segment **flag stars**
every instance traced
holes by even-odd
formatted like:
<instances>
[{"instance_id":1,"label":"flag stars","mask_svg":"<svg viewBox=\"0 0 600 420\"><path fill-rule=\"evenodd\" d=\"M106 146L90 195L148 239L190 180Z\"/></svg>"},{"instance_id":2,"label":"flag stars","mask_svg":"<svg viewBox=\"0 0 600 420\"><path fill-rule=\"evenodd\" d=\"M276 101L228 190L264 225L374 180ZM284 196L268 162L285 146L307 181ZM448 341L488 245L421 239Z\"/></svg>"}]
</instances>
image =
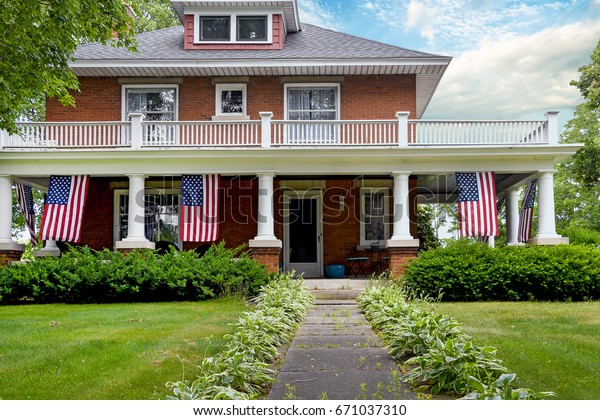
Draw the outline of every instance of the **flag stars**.
<instances>
[{"instance_id":1,"label":"flag stars","mask_svg":"<svg viewBox=\"0 0 600 420\"><path fill-rule=\"evenodd\" d=\"M60 204L64 205L68 203L70 190L71 186L71 176L52 176L50 180L50 184L47 202L47 204Z\"/></svg>"}]
</instances>

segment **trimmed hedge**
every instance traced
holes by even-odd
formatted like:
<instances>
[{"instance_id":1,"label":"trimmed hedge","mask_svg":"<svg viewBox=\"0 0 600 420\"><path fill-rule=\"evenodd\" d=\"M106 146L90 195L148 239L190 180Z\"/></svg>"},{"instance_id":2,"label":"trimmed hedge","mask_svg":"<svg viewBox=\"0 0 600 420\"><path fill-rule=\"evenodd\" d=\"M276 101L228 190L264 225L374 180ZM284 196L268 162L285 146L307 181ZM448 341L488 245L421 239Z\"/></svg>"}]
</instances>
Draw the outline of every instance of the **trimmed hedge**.
<instances>
[{"instance_id":1,"label":"trimmed hedge","mask_svg":"<svg viewBox=\"0 0 600 420\"><path fill-rule=\"evenodd\" d=\"M0 269L0 304L24 303L89 303L203 300L229 293L241 293L252 297L270 280L266 269L239 248L227 249L224 243L212 246L200 259L194 251L178 251L173 248L163 256L152 250L135 250L125 254L108 250L96 251L86 247L72 248L58 258L42 258L30 262L11 265Z\"/></svg>"},{"instance_id":2,"label":"trimmed hedge","mask_svg":"<svg viewBox=\"0 0 600 420\"><path fill-rule=\"evenodd\" d=\"M552 246L535 246L490 248L485 245L458 241L446 247L423 252L407 269L404 275L405 286L418 294L436 297L441 294L441 301L574 301L595 300L600 298L600 249L589 246L572 245Z\"/></svg>"}]
</instances>

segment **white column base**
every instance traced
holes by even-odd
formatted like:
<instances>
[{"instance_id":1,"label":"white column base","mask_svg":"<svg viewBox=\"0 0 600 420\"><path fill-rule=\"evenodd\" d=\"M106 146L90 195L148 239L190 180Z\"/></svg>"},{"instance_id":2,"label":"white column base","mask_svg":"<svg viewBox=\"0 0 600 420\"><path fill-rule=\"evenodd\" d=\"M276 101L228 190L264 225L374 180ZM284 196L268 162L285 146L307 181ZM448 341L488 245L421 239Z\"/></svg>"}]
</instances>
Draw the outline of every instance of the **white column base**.
<instances>
[{"instance_id":1,"label":"white column base","mask_svg":"<svg viewBox=\"0 0 600 420\"><path fill-rule=\"evenodd\" d=\"M395 239L393 236L392 238L386 241L386 248L396 248L409 247L413 248L415 247L419 247L419 240L417 239Z\"/></svg>"},{"instance_id":2,"label":"white column base","mask_svg":"<svg viewBox=\"0 0 600 420\"><path fill-rule=\"evenodd\" d=\"M124 240L116 242L115 247L117 250L140 249L155 249L155 243L145 239L129 239L125 238Z\"/></svg>"},{"instance_id":3,"label":"white column base","mask_svg":"<svg viewBox=\"0 0 600 420\"><path fill-rule=\"evenodd\" d=\"M252 248L282 248L282 241L278 239L274 238L268 238L270 239L264 238L256 238L254 239L249 241L249 247Z\"/></svg>"},{"instance_id":4,"label":"white column base","mask_svg":"<svg viewBox=\"0 0 600 420\"><path fill-rule=\"evenodd\" d=\"M56 241L48 240L47 239L44 248L37 250L33 251L34 256L37 257L42 257L51 256L56 257L60 256L61 252L57 245L56 246Z\"/></svg>"},{"instance_id":5,"label":"white column base","mask_svg":"<svg viewBox=\"0 0 600 420\"><path fill-rule=\"evenodd\" d=\"M528 241L528 244L535 245L564 245L569 244L569 237L564 237L557 235L558 236L544 237L536 236Z\"/></svg>"},{"instance_id":6,"label":"white column base","mask_svg":"<svg viewBox=\"0 0 600 420\"><path fill-rule=\"evenodd\" d=\"M506 246L522 246L526 245L523 243L515 242L511 242L506 244L508 245Z\"/></svg>"},{"instance_id":7,"label":"white column base","mask_svg":"<svg viewBox=\"0 0 600 420\"><path fill-rule=\"evenodd\" d=\"M0 251L18 251L23 252L25 249L25 245L20 244L17 242L13 240L9 240L5 241L0 241Z\"/></svg>"}]
</instances>

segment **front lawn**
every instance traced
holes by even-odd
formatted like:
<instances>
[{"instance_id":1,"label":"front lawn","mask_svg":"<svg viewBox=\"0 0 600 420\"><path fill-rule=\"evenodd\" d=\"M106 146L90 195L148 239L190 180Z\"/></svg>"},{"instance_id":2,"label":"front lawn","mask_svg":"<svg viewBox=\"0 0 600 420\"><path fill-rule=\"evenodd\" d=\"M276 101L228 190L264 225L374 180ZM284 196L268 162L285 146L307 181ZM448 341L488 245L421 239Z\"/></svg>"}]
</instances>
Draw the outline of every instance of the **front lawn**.
<instances>
[{"instance_id":1,"label":"front lawn","mask_svg":"<svg viewBox=\"0 0 600 420\"><path fill-rule=\"evenodd\" d=\"M207 351L210 356L219 351L224 344L221 339L231 328L228 324L236 322L241 313L249 309L242 299L224 298L206 302L150 303L90 305L67 305L63 304L8 306L0 307L0 399L164 399L170 392L165 386L165 382L196 378L196 367Z\"/></svg>"},{"instance_id":2,"label":"front lawn","mask_svg":"<svg viewBox=\"0 0 600 420\"><path fill-rule=\"evenodd\" d=\"M497 356L504 361L503 365L518 375L520 385L538 391L555 391L558 399L600 399L600 325L600 302L566 303L549 303L484 302L480 303L439 303L435 305L437 312L448 314L463 324L462 330L471 336L477 344L495 346L498 350Z\"/></svg>"}]
</instances>

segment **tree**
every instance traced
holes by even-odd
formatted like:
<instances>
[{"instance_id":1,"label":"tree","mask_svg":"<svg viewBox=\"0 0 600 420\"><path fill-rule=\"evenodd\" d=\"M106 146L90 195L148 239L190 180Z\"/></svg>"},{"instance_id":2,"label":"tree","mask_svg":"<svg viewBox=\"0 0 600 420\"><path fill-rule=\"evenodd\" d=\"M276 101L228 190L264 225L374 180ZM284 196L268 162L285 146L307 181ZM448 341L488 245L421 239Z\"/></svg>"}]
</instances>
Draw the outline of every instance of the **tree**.
<instances>
[{"instance_id":1,"label":"tree","mask_svg":"<svg viewBox=\"0 0 600 420\"><path fill-rule=\"evenodd\" d=\"M30 114L35 107L38 98L47 96L56 97L63 105L74 105L74 100L70 91L78 88L77 78L68 65L78 44L85 42L99 42L135 50L133 22L121 0L62 0L40 1L4 0L0 12L0 129L4 129L12 133L17 132L16 122L24 116Z\"/></svg>"},{"instance_id":2,"label":"tree","mask_svg":"<svg viewBox=\"0 0 600 420\"><path fill-rule=\"evenodd\" d=\"M180 21L169 1L170 0L137 0L131 5L136 15L135 20L135 29L136 33L140 33L152 31L158 29L180 25Z\"/></svg>"},{"instance_id":3,"label":"tree","mask_svg":"<svg viewBox=\"0 0 600 420\"><path fill-rule=\"evenodd\" d=\"M580 77L578 81L572 81L571 84L579 89L585 101L575 108L574 117L566 125L562 137L562 143L584 143L583 147L571 158L558 165L558 172L556 176L556 209L558 227L563 228L572 225L600 231L600 40L591 56L591 63L580 68Z\"/></svg>"}]
</instances>

